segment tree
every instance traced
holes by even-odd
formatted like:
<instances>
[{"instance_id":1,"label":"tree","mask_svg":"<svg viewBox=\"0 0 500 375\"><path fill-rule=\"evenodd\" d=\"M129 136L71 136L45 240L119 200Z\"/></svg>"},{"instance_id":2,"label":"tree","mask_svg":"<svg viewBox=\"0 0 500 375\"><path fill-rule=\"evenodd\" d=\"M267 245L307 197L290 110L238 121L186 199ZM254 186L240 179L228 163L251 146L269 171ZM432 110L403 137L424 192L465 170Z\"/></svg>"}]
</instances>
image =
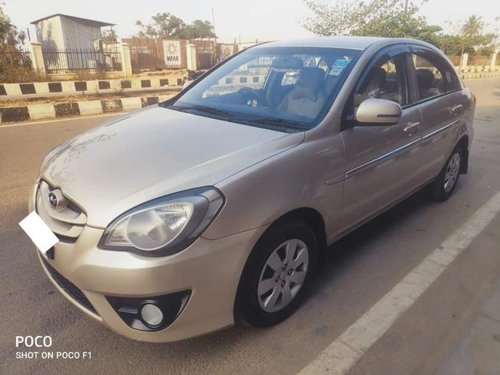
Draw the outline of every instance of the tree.
<instances>
[{"instance_id":1,"label":"tree","mask_svg":"<svg viewBox=\"0 0 500 375\"><path fill-rule=\"evenodd\" d=\"M497 35L493 33L482 33L486 25L481 17L476 15L471 15L461 24L449 22L450 27L455 30L453 35L443 35L442 39L450 41L454 38L453 54L460 55L467 53L474 55L488 54L492 52L494 48L494 43ZM498 31L493 25L490 25L494 31Z\"/></svg>"},{"instance_id":2,"label":"tree","mask_svg":"<svg viewBox=\"0 0 500 375\"><path fill-rule=\"evenodd\" d=\"M162 38L167 38L171 37L180 31L185 25L183 20L170 13L158 13L152 17L153 22L149 24L143 24L139 19L136 23L137 26L141 27L141 29L137 35L141 37Z\"/></svg>"},{"instance_id":3,"label":"tree","mask_svg":"<svg viewBox=\"0 0 500 375\"><path fill-rule=\"evenodd\" d=\"M207 38L215 38L216 36L213 30L212 24L208 21L199 20L195 20L192 24L186 26L175 36L181 39L186 39Z\"/></svg>"},{"instance_id":4,"label":"tree","mask_svg":"<svg viewBox=\"0 0 500 375\"><path fill-rule=\"evenodd\" d=\"M0 78L0 82L28 82L32 79L34 74L30 67L32 67L31 60L28 54L22 52L21 48L24 43L25 37L25 32L19 32L15 26L11 24L9 17L4 14L0 7Z\"/></svg>"},{"instance_id":5,"label":"tree","mask_svg":"<svg viewBox=\"0 0 500 375\"><path fill-rule=\"evenodd\" d=\"M320 35L346 35L344 34L396 37L417 37L421 31L426 34L439 31L436 26L429 28L424 17L418 16L418 7L413 1L397 0L370 0L366 1L360 0L353 2L346 0L337 1L331 4L321 0L305 0L306 5L312 10L313 16L306 19L304 26L309 30Z\"/></svg>"},{"instance_id":6,"label":"tree","mask_svg":"<svg viewBox=\"0 0 500 375\"><path fill-rule=\"evenodd\" d=\"M481 17L476 15L471 15L465 22L462 26L461 29L462 35L466 37L472 37L477 36L482 34L482 31L484 26L484 22L483 22Z\"/></svg>"},{"instance_id":7,"label":"tree","mask_svg":"<svg viewBox=\"0 0 500 375\"><path fill-rule=\"evenodd\" d=\"M0 7L0 48L7 48L7 46L11 46L11 48L15 48L23 44L25 40L26 35L23 31L19 32L15 26L11 22L9 17L4 14L2 9Z\"/></svg>"},{"instance_id":8,"label":"tree","mask_svg":"<svg viewBox=\"0 0 500 375\"><path fill-rule=\"evenodd\" d=\"M416 38L436 45L438 38L438 33L443 29L439 26L435 25L428 25L426 19L416 14L417 10L414 8L405 12L401 9L397 11L390 12L390 14L377 16L367 21L363 21L355 28L351 32L352 35L363 35L387 37L399 37Z\"/></svg>"},{"instance_id":9,"label":"tree","mask_svg":"<svg viewBox=\"0 0 500 375\"><path fill-rule=\"evenodd\" d=\"M359 9L361 3L353 3L346 0L341 0L332 5L323 1L311 0L306 0L305 2L314 15L313 17L307 17L303 26L310 31L318 35L324 36L339 35L344 35L349 33L356 25Z\"/></svg>"},{"instance_id":10,"label":"tree","mask_svg":"<svg viewBox=\"0 0 500 375\"><path fill-rule=\"evenodd\" d=\"M435 43L434 44L440 48L444 53L450 56L459 56L462 52L462 43L460 35L439 34Z\"/></svg>"},{"instance_id":11,"label":"tree","mask_svg":"<svg viewBox=\"0 0 500 375\"><path fill-rule=\"evenodd\" d=\"M108 44L114 44L118 42L118 36L115 30L111 29L107 30L104 30L102 33L102 39L103 43Z\"/></svg>"},{"instance_id":12,"label":"tree","mask_svg":"<svg viewBox=\"0 0 500 375\"><path fill-rule=\"evenodd\" d=\"M428 24L425 18L418 14L419 8L418 4L411 1L399 0L357 0L352 3L347 0L340 0L330 4L324 0L305 0L306 5L312 10L313 16L305 20L304 27L317 34L326 36L333 35L356 35L390 37L407 37L422 40L437 46L450 55L458 55L466 52L478 54L484 53L492 49L496 35L492 33L483 35L484 23L481 17L474 15L470 16L453 34L444 34L440 26Z\"/></svg>"},{"instance_id":13,"label":"tree","mask_svg":"<svg viewBox=\"0 0 500 375\"><path fill-rule=\"evenodd\" d=\"M204 20L195 20L192 24L187 24L180 18L170 13L158 13L151 18L153 22L149 24L145 24L139 20L135 24L141 28L138 34L139 37L162 38L168 39L171 38L187 39L204 38L212 38L216 37L213 29L213 25L208 21Z\"/></svg>"}]
</instances>

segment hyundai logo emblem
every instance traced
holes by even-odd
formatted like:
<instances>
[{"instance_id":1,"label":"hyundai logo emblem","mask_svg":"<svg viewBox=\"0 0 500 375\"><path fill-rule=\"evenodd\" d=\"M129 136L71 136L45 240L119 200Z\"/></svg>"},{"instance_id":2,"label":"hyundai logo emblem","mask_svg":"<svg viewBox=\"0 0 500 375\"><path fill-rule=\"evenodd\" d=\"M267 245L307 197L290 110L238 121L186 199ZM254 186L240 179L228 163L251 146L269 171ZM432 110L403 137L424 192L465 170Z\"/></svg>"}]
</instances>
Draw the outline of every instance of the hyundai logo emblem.
<instances>
[{"instance_id":1,"label":"hyundai logo emblem","mask_svg":"<svg viewBox=\"0 0 500 375\"><path fill-rule=\"evenodd\" d=\"M55 209L56 208L57 208L59 201L58 203L58 198L56 194L54 192L50 192L48 195L48 201L51 207Z\"/></svg>"}]
</instances>

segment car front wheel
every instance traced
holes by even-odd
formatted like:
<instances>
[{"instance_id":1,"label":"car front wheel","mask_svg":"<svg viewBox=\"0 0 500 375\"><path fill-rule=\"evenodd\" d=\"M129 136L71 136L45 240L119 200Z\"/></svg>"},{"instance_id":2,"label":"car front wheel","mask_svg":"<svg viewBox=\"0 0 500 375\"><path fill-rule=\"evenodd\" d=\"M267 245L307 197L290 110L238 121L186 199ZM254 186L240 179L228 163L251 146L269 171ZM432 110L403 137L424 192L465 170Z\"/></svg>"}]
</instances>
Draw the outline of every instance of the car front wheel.
<instances>
[{"instance_id":1,"label":"car front wheel","mask_svg":"<svg viewBox=\"0 0 500 375\"><path fill-rule=\"evenodd\" d=\"M314 232L306 224L299 221L293 221L276 226L264 234L253 250L245 267L240 283L237 299L237 313L243 321L252 326L263 327L277 324L284 320L296 310L305 294L317 262L317 242Z\"/></svg>"}]
</instances>

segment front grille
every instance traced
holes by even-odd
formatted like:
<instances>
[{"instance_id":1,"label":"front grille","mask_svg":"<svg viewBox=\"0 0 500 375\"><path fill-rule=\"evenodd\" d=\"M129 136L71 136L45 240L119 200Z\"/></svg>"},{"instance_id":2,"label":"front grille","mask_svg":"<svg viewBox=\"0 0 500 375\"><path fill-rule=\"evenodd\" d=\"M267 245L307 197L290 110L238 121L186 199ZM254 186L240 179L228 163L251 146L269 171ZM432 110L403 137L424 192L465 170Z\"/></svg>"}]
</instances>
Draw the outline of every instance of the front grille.
<instances>
[{"instance_id":1,"label":"front grille","mask_svg":"<svg viewBox=\"0 0 500 375\"><path fill-rule=\"evenodd\" d=\"M45 267L51 276L62 289L73 299L84 308L97 315L97 312L90 302L80 289L68 280L52 267L46 259L42 256L42 260Z\"/></svg>"},{"instance_id":2,"label":"front grille","mask_svg":"<svg viewBox=\"0 0 500 375\"><path fill-rule=\"evenodd\" d=\"M65 236L54 232L55 236L59 239L59 241L67 243L75 243L77 239L77 238Z\"/></svg>"},{"instance_id":3,"label":"front grille","mask_svg":"<svg viewBox=\"0 0 500 375\"><path fill-rule=\"evenodd\" d=\"M41 180L37 191L35 205L37 213L61 241L71 243L75 243L82 232L87 222L87 217L81 208L62 194L61 190L53 187L43 180ZM49 204L49 195L52 193L57 193L59 197L59 205L55 208Z\"/></svg>"}]
</instances>

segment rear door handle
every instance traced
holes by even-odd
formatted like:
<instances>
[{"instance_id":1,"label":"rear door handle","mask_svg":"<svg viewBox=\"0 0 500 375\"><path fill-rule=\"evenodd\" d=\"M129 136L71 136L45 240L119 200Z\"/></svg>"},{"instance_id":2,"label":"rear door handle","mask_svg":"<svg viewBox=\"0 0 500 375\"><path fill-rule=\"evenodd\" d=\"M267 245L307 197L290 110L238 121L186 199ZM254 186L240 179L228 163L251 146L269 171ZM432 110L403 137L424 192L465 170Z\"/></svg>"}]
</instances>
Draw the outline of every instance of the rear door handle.
<instances>
[{"instance_id":1,"label":"rear door handle","mask_svg":"<svg viewBox=\"0 0 500 375\"><path fill-rule=\"evenodd\" d=\"M463 107L462 103L457 105L453 106L450 111L452 114L457 115L462 111Z\"/></svg>"},{"instance_id":2,"label":"rear door handle","mask_svg":"<svg viewBox=\"0 0 500 375\"><path fill-rule=\"evenodd\" d=\"M420 122L408 122L403 130L406 132L409 132L414 128L420 125Z\"/></svg>"}]
</instances>

